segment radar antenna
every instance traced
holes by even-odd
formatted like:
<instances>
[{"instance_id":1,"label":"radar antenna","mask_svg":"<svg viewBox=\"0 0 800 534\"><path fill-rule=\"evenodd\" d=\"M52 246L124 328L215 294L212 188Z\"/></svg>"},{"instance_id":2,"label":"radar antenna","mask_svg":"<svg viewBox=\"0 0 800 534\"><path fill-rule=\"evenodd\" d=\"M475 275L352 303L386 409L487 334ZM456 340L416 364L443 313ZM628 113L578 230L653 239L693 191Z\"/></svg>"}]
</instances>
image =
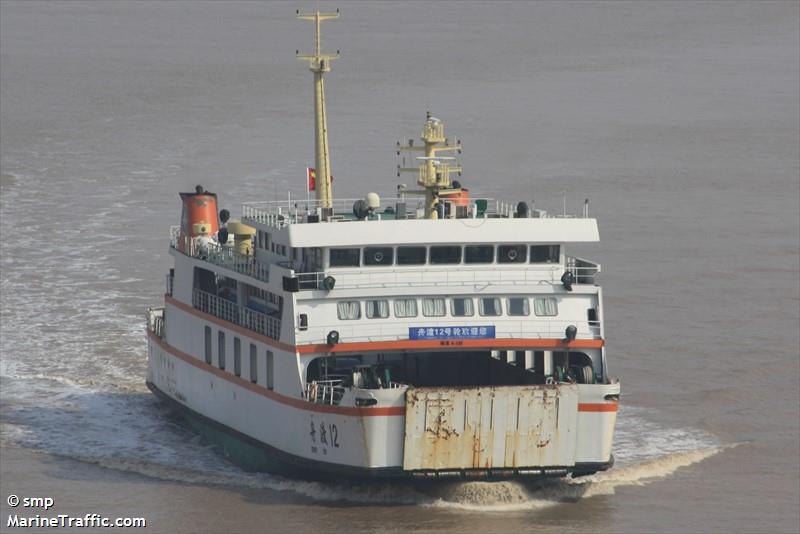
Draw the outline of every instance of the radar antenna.
<instances>
[{"instance_id":1,"label":"radar antenna","mask_svg":"<svg viewBox=\"0 0 800 534\"><path fill-rule=\"evenodd\" d=\"M450 177L451 173L461 174L462 170L461 166L455 163L448 163L456 158L452 156L438 156L439 152L455 151L460 154L462 149L461 142L457 139L453 145L444 135L444 124L428 111L421 135L424 146L415 146L413 140L409 140L407 146L397 141L397 154L401 155L401 151L416 152L423 152L424 156L415 158L421 162L417 167L405 167L398 165L397 171L399 176L402 172L414 173L418 175L417 184L422 187L423 191L411 191L404 188L401 192L408 194L418 194L425 195L424 218L438 218L436 208L440 195L458 192L458 186L452 190Z\"/></svg>"}]
</instances>

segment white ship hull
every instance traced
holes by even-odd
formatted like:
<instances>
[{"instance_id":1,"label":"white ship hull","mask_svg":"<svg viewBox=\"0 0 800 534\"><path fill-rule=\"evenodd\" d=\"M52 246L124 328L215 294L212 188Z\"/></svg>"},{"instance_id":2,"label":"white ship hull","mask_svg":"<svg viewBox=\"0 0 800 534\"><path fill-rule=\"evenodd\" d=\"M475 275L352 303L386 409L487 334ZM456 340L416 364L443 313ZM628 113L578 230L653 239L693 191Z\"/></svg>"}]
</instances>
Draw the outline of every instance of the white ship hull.
<instances>
[{"instance_id":1,"label":"white ship hull","mask_svg":"<svg viewBox=\"0 0 800 534\"><path fill-rule=\"evenodd\" d=\"M272 351L276 361L289 362L295 370L299 355L259 335L244 336L241 329L167 298L167 315L171 324L182 322L184 335L168 342L152 331L148 331L149 355L148 386L189 420L196 429L221 446L231 460L247 468L314 478L341 477L395 477L508 479L521 477L579 475L606 469L614 463L611 450L620 384L573 384L482 387L387 389L378 391L381 407L349 407L312 403L301 397L301 380L288 374L282 382L294 382L295 395L269 389L245 378L250 375L248 358L243 358L240 376L206 363L196 345L205 326L225 329L229 338L238 335L245 344Z\"/></svg>"}]
</instances>

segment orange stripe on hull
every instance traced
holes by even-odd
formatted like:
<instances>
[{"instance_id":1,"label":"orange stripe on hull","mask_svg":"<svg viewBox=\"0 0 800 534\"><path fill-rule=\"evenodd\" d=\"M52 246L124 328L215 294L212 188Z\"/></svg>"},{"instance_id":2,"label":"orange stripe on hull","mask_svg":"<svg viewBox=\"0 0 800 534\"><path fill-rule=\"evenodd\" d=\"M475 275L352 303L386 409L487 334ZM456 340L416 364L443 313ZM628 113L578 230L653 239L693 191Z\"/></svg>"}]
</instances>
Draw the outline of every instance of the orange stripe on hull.
<instances>
[{"instance_id":1,"label":"orange stripe on hull","mask_svg":"<svg viewBox=\"0 0 800 534\"><path fill-rule=\"evenodd\" d=\"M321 405L280 394L212 366L173 347L148 330L148 337L157 344L165 351L193 366L262 396L283 404L307 411L356 416L396 416L405 414L405 407L380 407L376 408L344 407Z\"/></svg>"},{"instance_id":2,"label":"orange stripe on hull","mask_svg":"<svg viewBox=\"0 0 800 534\"><path fill-rule=\"evenodd\" d=\"M618 412L618 402L612 402L610 403L578 403L578 412Z\"/></svg>"}]
</instances>

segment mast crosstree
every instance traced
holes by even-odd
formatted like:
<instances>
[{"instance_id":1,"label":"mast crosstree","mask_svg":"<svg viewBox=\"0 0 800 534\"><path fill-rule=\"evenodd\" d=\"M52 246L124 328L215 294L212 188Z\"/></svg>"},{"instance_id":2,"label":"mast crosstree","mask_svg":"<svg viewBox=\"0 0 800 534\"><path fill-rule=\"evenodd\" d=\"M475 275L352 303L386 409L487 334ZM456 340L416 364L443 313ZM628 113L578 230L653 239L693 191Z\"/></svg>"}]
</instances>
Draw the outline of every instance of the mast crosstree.
<instances>
[{"instance_id":1,"label":"mast crosstree","mask_svg":"<svg viewBox=\"0 0 800 534\"><path fill-rule=\"evenodd\" d=\"M326 20L339 18L338 8L336 13L322 13L318 11L311 13L301 13L297 11L297 19L315 22L315 50L313 54L301 54L297 51L297 58L308 61L310 70L314 73L315 119L315 148L316 198L325 215L330 213L332 206L332 185L330 167L330 156L327 132L327 122L324 89L323 74L331 70L331 60L340 58L339 51L334 54L324 54L321 50L321 23Z\"/></svg>"}]
</instances>

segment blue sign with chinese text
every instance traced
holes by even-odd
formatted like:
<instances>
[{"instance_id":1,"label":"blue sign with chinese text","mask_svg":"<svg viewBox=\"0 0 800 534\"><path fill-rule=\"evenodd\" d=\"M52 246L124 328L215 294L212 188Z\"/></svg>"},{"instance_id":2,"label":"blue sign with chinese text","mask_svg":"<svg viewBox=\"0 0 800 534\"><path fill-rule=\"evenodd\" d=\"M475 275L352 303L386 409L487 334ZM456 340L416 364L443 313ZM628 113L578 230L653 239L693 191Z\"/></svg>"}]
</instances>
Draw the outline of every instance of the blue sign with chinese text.
<instances>
[{"instance_id":1,"label":"blue sign with chinese text","mask_svg":"<svg viewBox=\"0 0 800 534\"><path fill-rule=\"evenodd\" d=\"M423 327L409 327L409 339L414 340L438 340L461 339L495 339L495 326L473 326Z\"/></svg>"}]
</instances>

